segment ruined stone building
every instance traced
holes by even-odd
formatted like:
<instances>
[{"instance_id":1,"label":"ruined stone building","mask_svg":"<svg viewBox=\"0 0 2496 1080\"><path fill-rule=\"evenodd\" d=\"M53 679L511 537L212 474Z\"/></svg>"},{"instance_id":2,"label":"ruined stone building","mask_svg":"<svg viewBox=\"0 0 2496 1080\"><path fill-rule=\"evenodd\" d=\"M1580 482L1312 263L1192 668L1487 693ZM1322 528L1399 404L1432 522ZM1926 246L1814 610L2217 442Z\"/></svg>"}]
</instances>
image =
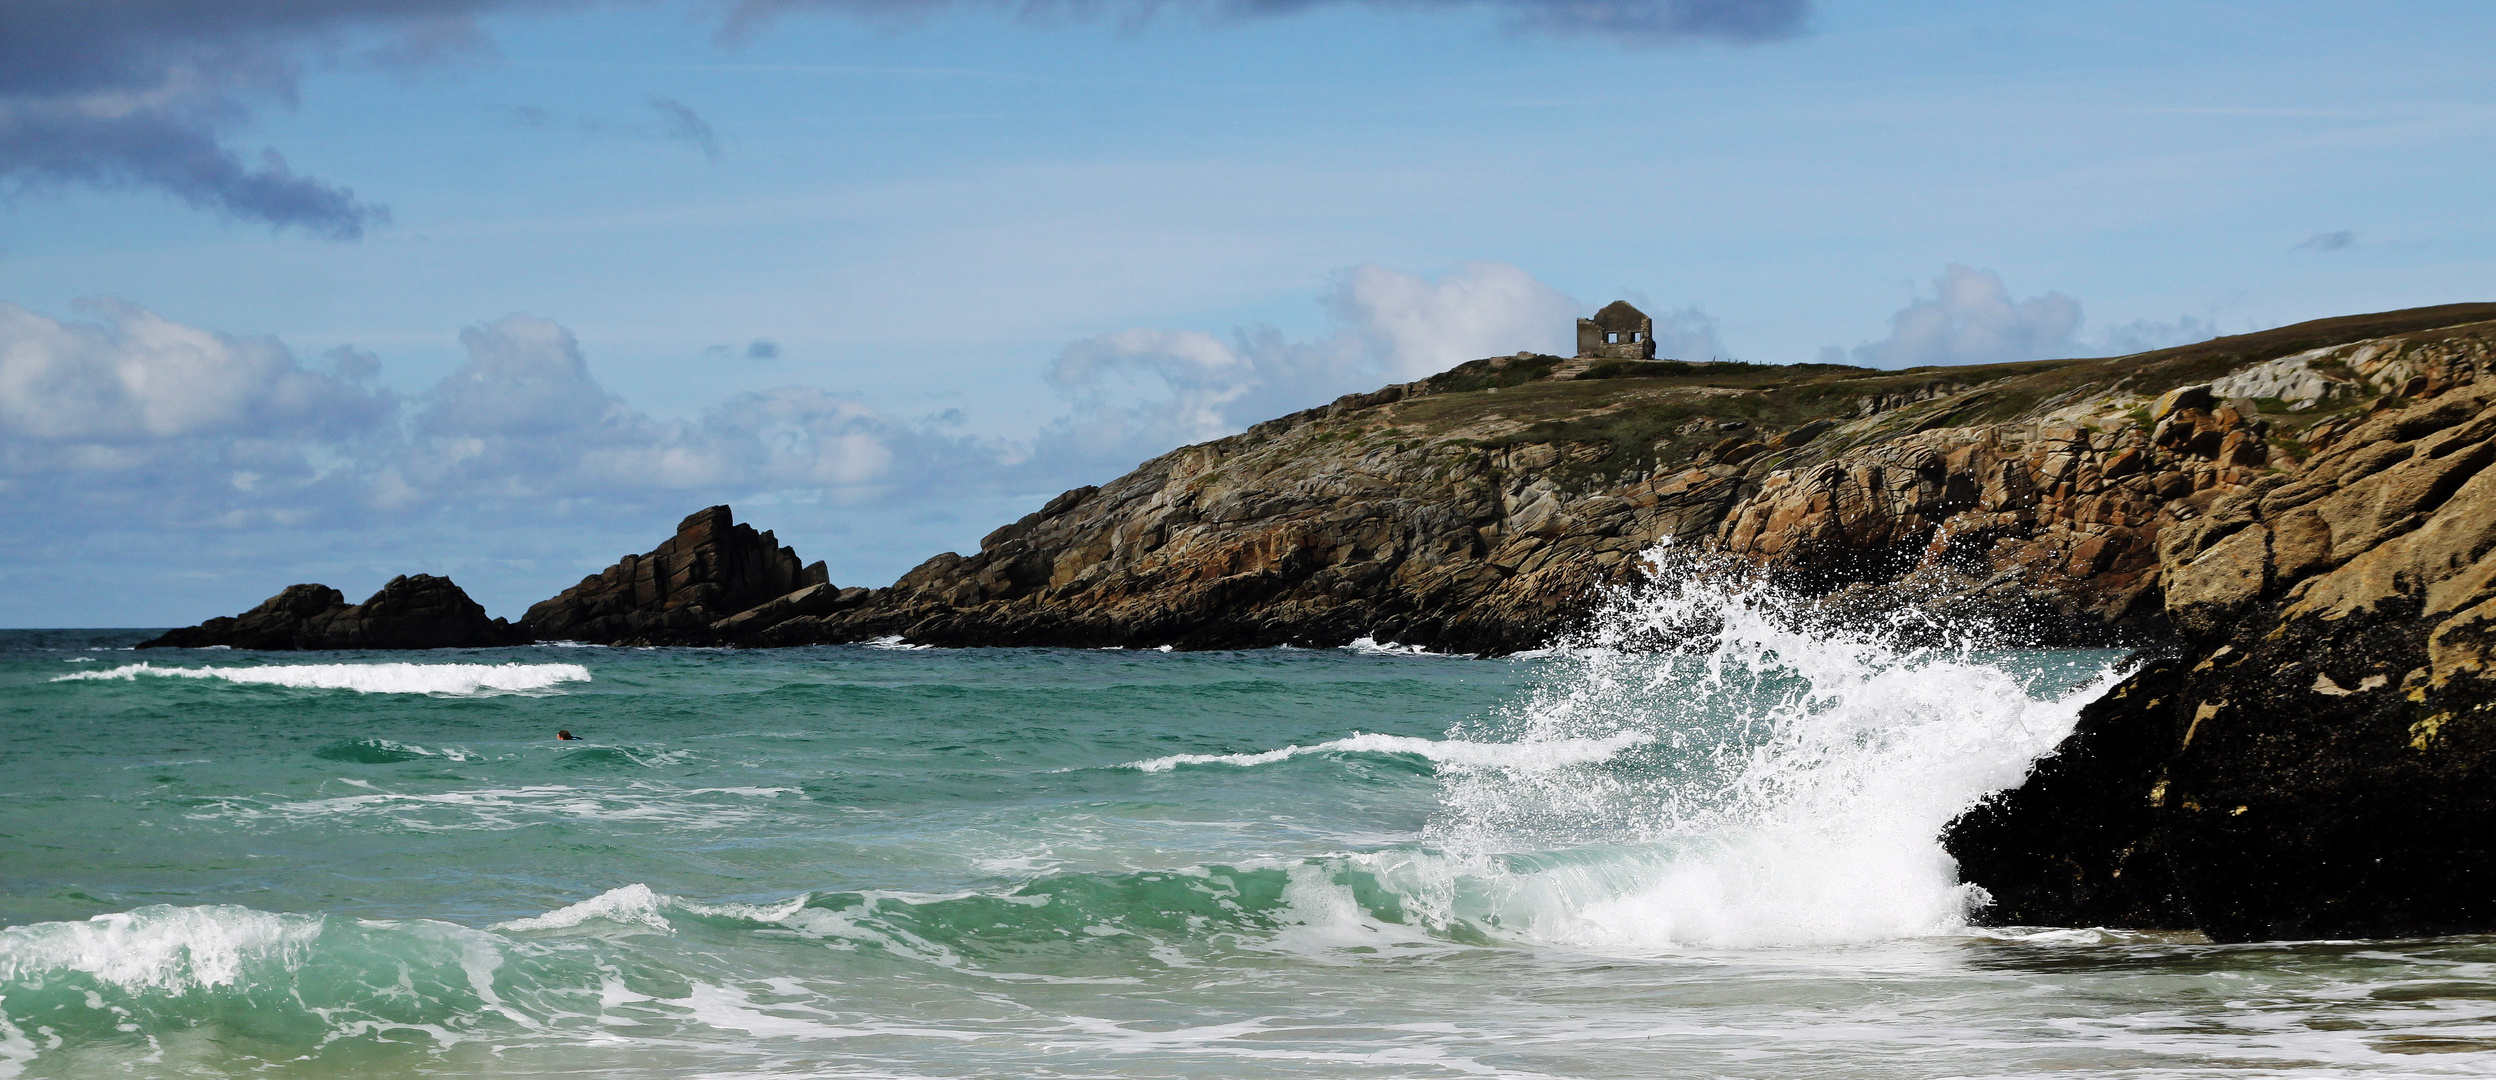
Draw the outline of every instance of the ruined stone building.
<instances>
[{"instance_id":1,"label":"ruined stone building","mask_svg":"<svg viewBox=\"0 0 2496 1080\"><path fill-rule=\"evenodd\" d=\"M1578 320L1578 358L1628 359L1639 360L1655 358L1655 349L1651 318L1626 301L1614 301L1597 312L1592 318Z\"/></svg>"}]
</instances>

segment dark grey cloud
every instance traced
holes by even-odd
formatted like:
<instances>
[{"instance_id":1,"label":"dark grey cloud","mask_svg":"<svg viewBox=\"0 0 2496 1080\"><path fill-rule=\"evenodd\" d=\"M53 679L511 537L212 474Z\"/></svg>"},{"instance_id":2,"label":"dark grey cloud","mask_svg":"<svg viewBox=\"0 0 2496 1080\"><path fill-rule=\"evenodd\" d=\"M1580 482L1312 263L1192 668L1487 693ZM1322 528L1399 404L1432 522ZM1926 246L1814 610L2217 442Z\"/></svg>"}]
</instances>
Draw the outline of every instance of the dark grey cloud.
<instances>
[{"instance_id":1,"label":"dark grey cloud","mask_svg":"<svg viewBox=\"0 0 2496 1080\"><path fill-rule=\"evenodd\" d=\"M388 219L388 210L338 182L295 173L275 151L235 146L237 133L263 108L293 105L306 69L349 62L404 70L493 54L493 44L475 20L498 11L597 7L603 0L0 0L0 195L69 185L158 190L208 212L345 241ZM1810 13L1810 0L729 0L719 31L719 40L733 45L787 14L815 12L900 24L955 6L1003 9L1028 17L1114 16L1133 22L1170 9L1214 19L1271 16L1329 4L1357 3L1404 10L1491 10L1528 31L1605 37L1635 46L1701 41L1755 43L1799 35ZM711 125L680 101L652 97L666 134L721 156ZM545 112L524 107L514 111L522 123L546 124Z\"/></svg>"},{"instance_id":2,"label":"dark grey cloud","mask_svg":"<svg viewBox=\"0 0 2496 1080\"><path fill-rule=\"evenodd\" d=\"M746 346L745 357L752 359L777 359L781 354L780 346L776 342L766 339L755 339Z\"/></svg>"},{"instance_id":3,"label":"dark grey cloud","mask_svg":"<svg viewBox=\"0 0 2496 1080\"><path fill-rule=\"evenodd\" d=\"M701 149L708 158L715 161L721 159L723 155L711 125L689 107L678 101L654 95L648 101L649 106L659 115L661 123L660 133L663 137L688 142Z\"/></svg>"},{"instance_id":4,"label":"dark grey cloud","mask_svg":"<svg viewBox=\"0 0 2496 1080\"><path fill-rule=\"evenodd\" d=\"M889 24L905 24L952 7L1004 8L1026 19L1047 20L1111 15L1127 22L1141 22L1166 11L1191 12L1217 19L1290 14L1323 6L1353 4L1409 10L1488 10L1504 13L1520 28L1536 31L1612 38L1628 44L1652 45L1707 40L1746 44L1789 38L1801 34L1811 11L1811 0L736 0L719 34L731 43L750 37L787 13L831 12Z\"/></svg>"},{"instance_id":5,"label":"dark grey cloud","mask_svg":"<svg viewBox=\"0 0 2496 1080\"><path fill-rule=\"evenodd\" d=\"M306 66L354 58L389 66L435 63L487 47L471 18L489 9L560 3L552 0L0 0L0 183L20 192L65 184L162 190L193 206L233 218L348 240L387 218L387 211L341 184L293 172L273 150L251 152L231 145L233 135L259 108L291 104Z\"/></svg>"},{"instance_id":6,"label":"dark grey cloud","mask_svg":"<svg viewBox=\"0 0 2496 1080\"><path fill-rule=\"evenodd\" d=\"M2352 246L2356 242L2357 234L2353 231L2344 230L2332 232L2318 233L2295 246L2294 251L2330 252L2338 251Z\"/></svg>"},{"instance_id":7,"label":"dark grey cloud","mask_svg":"<svg viewBox=\"0 0 2496 1080\"><path fill-rule=\"evenodd\" d=\"M220 142L213 126L152 109L98 118L79 108L14 107L0 102L0 177L21 190L55 184L154 188L169 192L195 208L276 226L296 226L329 239L357 239L368 226L388 220L388 208L360 200L350 188L293 172L275 149L263 149L256 165Z\"/></svg>"}]
</instances>

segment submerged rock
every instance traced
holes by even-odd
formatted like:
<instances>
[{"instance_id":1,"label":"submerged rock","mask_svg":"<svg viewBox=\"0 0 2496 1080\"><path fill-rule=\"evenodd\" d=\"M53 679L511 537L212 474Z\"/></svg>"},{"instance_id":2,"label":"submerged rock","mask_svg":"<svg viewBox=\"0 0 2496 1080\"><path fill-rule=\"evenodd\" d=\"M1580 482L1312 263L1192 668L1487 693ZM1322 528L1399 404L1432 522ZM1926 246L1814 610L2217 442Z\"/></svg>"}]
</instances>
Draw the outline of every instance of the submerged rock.
<instances>
[{"instance_id":1,"label":"submerged rock","mask_svg":"<svg viewBox=\"0 0 2496 1080\"><path fill-rule=\"evenodd\" d=\"M348 606L339 590L320 584L296 584L239 616L213 618L197 626L177 629L140 644L138 648L219 646L263 650L474 648L521 644L528 636L502 619L492 618L448 578L422 574L396 577L361 605Z\"/></svg>"}]
</instances>

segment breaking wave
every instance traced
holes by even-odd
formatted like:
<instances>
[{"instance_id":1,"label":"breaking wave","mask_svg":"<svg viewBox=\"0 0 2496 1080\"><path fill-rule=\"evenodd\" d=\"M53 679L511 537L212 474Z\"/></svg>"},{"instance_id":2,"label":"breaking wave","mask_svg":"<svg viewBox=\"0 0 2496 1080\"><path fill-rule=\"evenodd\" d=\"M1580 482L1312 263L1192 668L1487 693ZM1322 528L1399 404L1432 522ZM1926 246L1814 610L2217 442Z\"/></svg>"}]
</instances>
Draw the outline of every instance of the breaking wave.
<instances>
[{"instance_id":1,"label":"breaking wave","mask_svg":"<svg viewBox=\"0 0 2496 1080\"><path fill-rule=\"evenodd\" d=\"M161 667L143 662L100 671L80 672L53 677L52 682L95 681L134 681L141 677L182 678L309 689L340 689L366 693L397 693L465 696L498 693L524 693L551 690L565 683L591 681L587 667L575 664L428 664L406 663L282 665L247 667Z\"/></svg>"},{"instance_id":2,"label":"breaking wave","mask_svg":"<svg viewBox=\"0 0 2496 1080\"><path fill-rule=\"evenodd\" d=\"M1432 846L1468 866L1451 914L1471 903L1498 914L1503 933L1597 951L1833 944L1956 931L1988 898L1960 881L1939 837L1950 820L1990 793L2013 785L2072 729L2078 710L2117 680L2112 655L2083 662L2081 669L2021 671L1974 625L1943 647L1906 647L1890 626L1829 627L1802 601L1729 568L1659 557L1650 583L1612 593L1587 630L1553 649L1542 682L1514 707L1458 726L1452 736L1520 742L1622 742L1636 751L1571 767L1525 771L1457 764L1441 770L1444 807L1428 831Z\"/></svg>"}]
</instances>

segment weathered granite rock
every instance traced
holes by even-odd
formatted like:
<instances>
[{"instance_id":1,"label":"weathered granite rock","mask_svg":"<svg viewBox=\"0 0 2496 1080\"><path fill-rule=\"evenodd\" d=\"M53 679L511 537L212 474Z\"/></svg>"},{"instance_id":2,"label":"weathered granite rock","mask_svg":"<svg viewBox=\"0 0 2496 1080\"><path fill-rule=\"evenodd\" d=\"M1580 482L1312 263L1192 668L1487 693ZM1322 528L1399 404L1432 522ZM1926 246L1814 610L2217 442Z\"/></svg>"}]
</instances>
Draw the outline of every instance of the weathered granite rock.
<instances>
[{"instance_id":1,"label":"weathered granite rock","mask_svg":"<svg viewBox=\"0 0 2496 1080\"><path fill-rule=\"evenodd\" d=\"M675 535L647 554L623 556L617 564L528 609L520 624L538 639L621 644L701 644L719 640L713 625L735 619L798 591L827 583L825 563L802 564L792 549L778 545L774 535L734 521L731 509L723 504L699 511L682 520ZM758 613L735 626L738 632L761 630L774 621Z\"/></svg>"},{"instance_id":2,"label":"weathered granite rock","mask_svg":"<svg viewBox=\"0 0 2496 1080\"><path fill-rule=\"evenodd\" d=\"M2485 630L2496 611L2496 421L2496 386L2477 381L2496 351L2485 327L2400 349L2424 398L2321 433L2324 448L2292 472L2269 473L2203 501L2159 537L2166 610L2184 642L2181 669L2148 669L2092 708L2093 717L2021 788L1955 823L1947 838L1970 879L2005 901L2000 918L2045 923L2127 922L2102 897L2171 891L2178 909L2214 940L2421 935L2496 929L2496 693Z\"/></svg>"},{"instance_id":3,"label":"weathered granite rock","mask_svg":"<svg viewBox=\"0 0 2496 1080\"><path fill-rule=\"evenodd\" d=\"M2300 456L2348 419L2331 411L2302 437L2277 434L2257 403L2210 394L2211 380L2294 353L2348 386L2387 392L2431 378L2460 324L2496 316L2496 305L2460 305L2307 324L2131 357L1892 373L1842 367L1498 357L1257 425L1240 435L1170 452L1105 485L1075 489L984 539L975 554L944 553L856 603L731 634L739 644L786 645L898 636L931 644L1227 647L1340 644L1363 635L1450 650L1496 652L1537 646L1589 611L1598 587L1630 576L1637 553L1665 538L1739 555L1846 609L1907 605L1993 620L2009 637L2041 644L2151 640L2166 632L2158 546L2163 530Z\"/></svg>"},{"instance_id":4,"label":"weathered granite rock","mask_svg":"<svg viewBox=\"0 0 2496 1080\"><path fill-rule=\"evenodd\" d=\"M320 584L296 584L240 616L213 618L198 626L172 630L137 647L226 647L265 650L477 648L522 644L527 634L502 619L487 617L482 607L447 578L421 574L396 577L361 605L348 606L339 590Z\"/></svg>"}]
</instances>

